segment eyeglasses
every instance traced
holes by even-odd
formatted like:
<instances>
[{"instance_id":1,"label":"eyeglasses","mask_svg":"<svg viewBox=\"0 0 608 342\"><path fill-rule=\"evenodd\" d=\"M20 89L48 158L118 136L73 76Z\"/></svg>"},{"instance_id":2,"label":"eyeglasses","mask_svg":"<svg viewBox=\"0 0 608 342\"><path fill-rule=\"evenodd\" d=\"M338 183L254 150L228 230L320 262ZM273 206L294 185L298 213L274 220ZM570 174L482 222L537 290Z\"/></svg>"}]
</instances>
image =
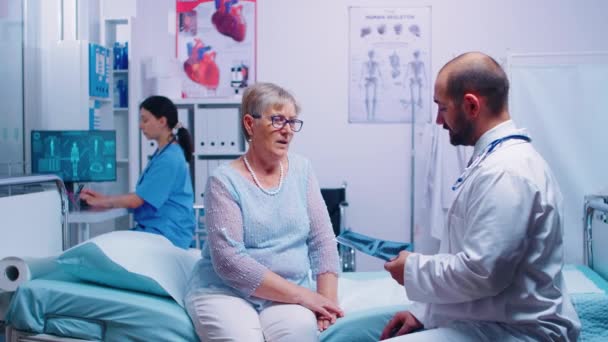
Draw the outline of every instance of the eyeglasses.
<instances>
[{"instance_id":1,"label":"eyeglasses","mask_svg":"<svg viewBox=\"0 0 608 342\"><path fill-rule=\"evenodd\" d=\"M298 132L302 129L303 121L298 119L288 119L282 115L273 115L269 117L271 121L273 127L279 129L284 129L285 125L289 124L292 131L294 132ZM258 114L252 116L257 119L262 118L262 116Z\"/></svg>"}]
</instances>

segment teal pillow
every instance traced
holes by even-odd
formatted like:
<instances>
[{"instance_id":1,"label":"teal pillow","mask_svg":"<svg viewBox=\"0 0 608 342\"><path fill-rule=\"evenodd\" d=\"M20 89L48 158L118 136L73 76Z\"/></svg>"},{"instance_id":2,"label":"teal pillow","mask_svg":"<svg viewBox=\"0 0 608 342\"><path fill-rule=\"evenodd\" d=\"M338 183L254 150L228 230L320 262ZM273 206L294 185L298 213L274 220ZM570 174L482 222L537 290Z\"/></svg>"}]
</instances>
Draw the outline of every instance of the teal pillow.
<instances>
[{"instance_id":1,"label":"teal pillow","mask_svg":"<svg viewBox=\"0 0 608 342\"><path fill-rule=\"evenodd\" d=\"M160 235L142 232L128 231L115 231L95 237L68 250L59 256L57 260L60 268L66 272L82 280L111 287L147 293L162 296L169 296L182 306L188 280L195 264L201 256L199 252L190 252L176 247L168 240Z\"/></svg>"}]
</instances>

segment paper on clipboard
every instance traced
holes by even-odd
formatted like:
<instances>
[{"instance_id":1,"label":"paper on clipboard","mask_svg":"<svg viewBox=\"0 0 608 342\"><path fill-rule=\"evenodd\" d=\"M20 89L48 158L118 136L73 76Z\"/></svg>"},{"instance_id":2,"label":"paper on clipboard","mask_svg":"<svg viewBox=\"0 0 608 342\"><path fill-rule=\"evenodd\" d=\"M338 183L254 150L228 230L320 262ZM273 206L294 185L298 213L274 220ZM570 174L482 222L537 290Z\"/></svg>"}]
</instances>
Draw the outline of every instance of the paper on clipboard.
<instances>
[{"instance_id":1,"label":"paper on clipboard","mask_svg":"<svg viewBox=\"0 0 608 342\"><path fill-rule=\"evenodd\" d=\"M386 240L380 240L348 230L337 236L337 242L343 245L353 248L371 256L379 258L388 261L397 256L402 250L411 250L411 244Z\"/></svg>"}]
</instances>

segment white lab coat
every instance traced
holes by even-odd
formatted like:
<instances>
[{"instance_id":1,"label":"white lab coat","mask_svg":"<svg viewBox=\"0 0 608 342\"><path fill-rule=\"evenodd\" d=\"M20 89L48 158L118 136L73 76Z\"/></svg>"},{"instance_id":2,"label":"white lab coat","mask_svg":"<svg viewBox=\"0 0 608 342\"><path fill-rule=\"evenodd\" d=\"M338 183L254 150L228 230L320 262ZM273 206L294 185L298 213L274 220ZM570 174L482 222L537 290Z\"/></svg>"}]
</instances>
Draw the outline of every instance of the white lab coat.
<instances>
[{"instance_id":1,"label":"white lab coat","mask_svg":"<svg viewBox=\"0 0 608 342\"><path fill-rule=\"evenodd\" d=\"M442 126L433 124L428 131L431 136L430 151L424 172L424 179L423 198L420 204L420 208L417 219L418 223L427 230L432 237L439 240L444 229L447 218L447 213L452 204L456 194L451 189L451 185L465 168L472 152L472 148L468 147L450 145L449 136Z\"/></svg>"},{"instance_id":2,"label":"white lab coat","mask_svg":"<svg viewBox=\"0 0 608 342\"><path fill-rule=\"evenodd\" d=\"M406 262L404 280L408 298L421 303L411 309L415 316L428 328L442 326L454 321L478 321L502 323L540 339L561 339L576 340L580 327L580 323L567 294L561 270L563 265L563 225L561 193L554 177L545 162L532 145L521 140L507 140L472 170L464 181L448 214L448 224L442 235L439 254L431 255L411 254ZM475 146L474 156L479 155L493 140L512 134L522 134L510 120L483 134Z\"/></svg>"}]
</instances>

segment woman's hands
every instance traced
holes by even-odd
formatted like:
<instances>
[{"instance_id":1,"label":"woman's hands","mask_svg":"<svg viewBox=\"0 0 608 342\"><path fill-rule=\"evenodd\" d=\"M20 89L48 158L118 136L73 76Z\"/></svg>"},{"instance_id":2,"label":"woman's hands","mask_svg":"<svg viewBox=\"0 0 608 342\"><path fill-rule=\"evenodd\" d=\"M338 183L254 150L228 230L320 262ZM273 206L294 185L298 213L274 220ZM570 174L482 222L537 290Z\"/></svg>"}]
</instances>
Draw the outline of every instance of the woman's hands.
<instances>
[{"instance_id":1,"label":"woman's hands","mask_svg":"<svg viewBox=\"0 0 608 342\"><path fill-rule=\"evenodd\" d=\"M329 326L330 326L335 323L336 319L338 318L336 314L332 314L333 318L334 319L328 319L322 316L319 316L317 313L317 318L318 330L322 332L323 331L329 328Z\"/></svg>"},{"instance_id":2,"label":"woman's hands","mask_svg":"<svg viewBox=\"0 0 608 342\"><path fill-rule=\"evenodd\" d=\"M254 291L253 295L257 297L277 302L284 303L298 304L310 310L316 315L318 326L320 331L324 330L332 324L336 322L336 319L345 316L342 310L337 304L337 275L329 273L322 274L317 277L317 292L311 290L288 281L272 271L267 270L260 286Z\"/></svg>"},{"instance_id":3,"label":"woman's hands","mask_svg":"<svg viewBox=\"0 0 608 342\"><path fill-rule=\"evenodd\" d=\"M345 316L343 312L335 302L320 294L303 287L302 286L298 298L298 304L299 304L309 309L315 313L317 317L318 325L320 331L327 329L330 325L335 323L336 319Z\"/></svg>"},{"instance_id":4,"label":"woman's hands","mask_svg":"<svg viewBox=\"0 0 608 342\"><path fill-rule=\"evenodd\" d=\"M336 305L338 304L338 279L337 275L331 272L326 272L317 275L317 291L318 293L331 301ZM334 324L338 316L334 313L331 313L334 317L330 319L317 315L317 319L318 327L319 331L323 331L327 329L330 325Z\"/></svg>"}]
</instances>

